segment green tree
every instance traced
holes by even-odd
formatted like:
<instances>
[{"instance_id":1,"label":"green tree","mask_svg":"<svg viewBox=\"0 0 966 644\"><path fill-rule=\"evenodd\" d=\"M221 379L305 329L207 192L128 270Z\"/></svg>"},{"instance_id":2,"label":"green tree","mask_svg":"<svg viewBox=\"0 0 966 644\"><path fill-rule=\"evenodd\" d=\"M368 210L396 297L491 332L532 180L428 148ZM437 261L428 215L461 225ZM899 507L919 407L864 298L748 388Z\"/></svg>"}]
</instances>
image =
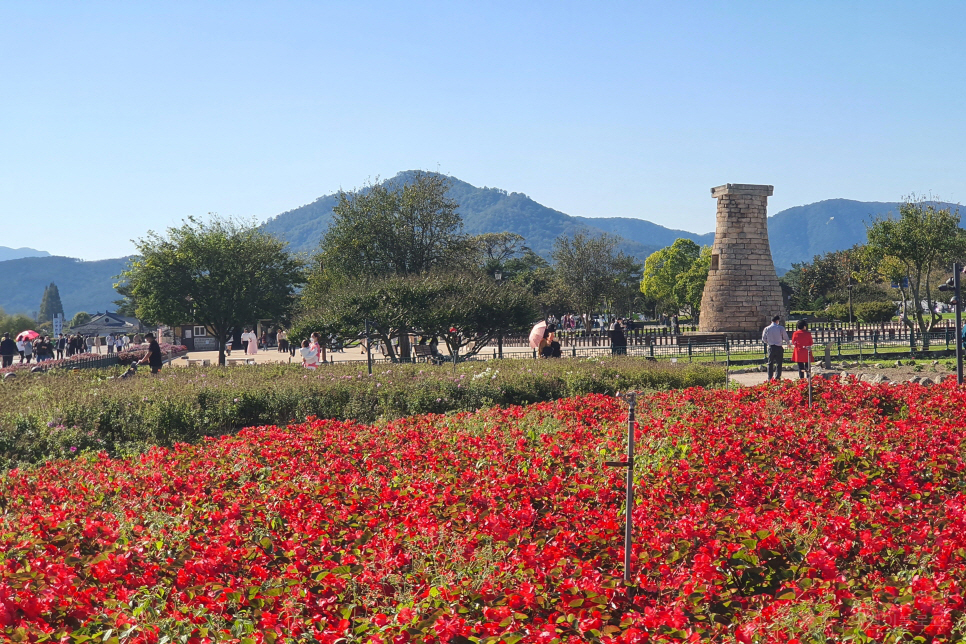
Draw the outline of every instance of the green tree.
<instances>
[{"instance_id":1,"label":"green tree","mask_svg":"<svg viewBox=\"0 0 966 644\"><path fill-rule=\"evenodd\" d=\"M634 276L632 282L635 287L641 267L634 259L617 250L618 238L607 234L592 238L581 232L576 232L573 237L560 237L555 240L552 255L555 262L553 291L558 302L567 302L584 320L584 328L590 329L590 316L604 303L622 297L630 275Z\"/></svg>"},{"instance_id":2,"label":"green tree","mask_svg":"<svg viewBox=\"0 0 966 644\"><path fill-rule=\"evenodd\" d=\"M38 313L38 322L47 322L52 321L57 314L63 315L64 311L58 288L55 283L51 282L49 286L45 287Z\"/></svg>"},{"instance_id":3,"label":"green tree","mask_svg":"<svg viewBox=\"0 0 966 644\"><path fill-rule=\"evenodd\" d=\"M868 252L873 261L893 273L892 277L908 277L909 283L908 293L902 288L903 299L912 303L913 314L908 323L916 325L921 334L923 349L928 349L929 341L927 333L939 318L934 314L932 282L934 271L940 270L948 263L966 254L966 233L960 227L960 215L947 209L940 209L930 202L912 197L900 205L898 218L877 217L868 228ZM925 310L921 303L924 299L928 302Z\"/></svg>"},{"instance_id":4,"label":"green tree","mask_svg":"<svg viewBox=\"0 0 966 644\"><path fill-rule=\"evenodd\" d=\"M4 333L8 333L13 337L25 330L31 329L34 325L35 321L31 319L28 315L22 313L14 314L6 314L0 307L0 334Z\"/></svg>"},{"instance_id":5,"label":"green tree","mask_svg":"<svg viewBox=\"0 0 966 644\"><path fill-rule=\"evenodd\" d=\"M399 183L392 181L374 184L354 193L340 192L331 225L322 239L322 262L346 275L370 277L388 275L419 275L463 258L470 249L466 238L461 234L462 220L457 211L458 204L446 196L448 181L439 174L416 172L408 183Z\"/></svg>"},{"instance_id":6,"label":"green tree","mask_svg":"<svg viewBox=\"0 0 966 644\"><path fill-rule=\"evenodd\" d=\"M390 181L373 184L359 191L339 194L332 223L322 239L320 260L321 272L368 283L382 278L426 275L437 268L466 265L474 250L462 232L462 219L458 212L458 204L446 196L449 185L447 179L439 174L416 172L405 182ZM399 352L407 359L410 352L408 331L405 326L391 331L399 340ZM391 290L400 285L398 281L386 286ZM330 282L327 278L320 281L318 287ZM403 318L396 318L399 324L408 324Z\"/></svg>"},{"instance_id":7,"label":"green tree","mask_svg":"<svg viewBox=\"0 0 966 644\"><path fill-rule=\"evenodd\" d=\"M137 304L132 296L130 284L125 283L119 283L114 285L115 290L122 297L112 302L115 306L115 312L119 315L132 318L137 317ZM143 320L149 326L156 326L149 321Z\"/></svg>"},{"instance_id":8,"label":"green tree","mask_svg":"<svg viewBox=\"0 0 966 644\"><path fill-rule=\"evenodd\" d=\"M291 333L294 339L304 339L314 330L337 338L349 347L365 337L365 322L369 322L370 337L380 342L387 357L394 362L409 358L392 342L411 330L440 337L454 353L472 344L466 355L473 355L495 337L528 328L534 317L533 298L521 287L512 283L498 283L480 270L474 273L441 271L436 273L408 276L398 275L350 280L341 276L329 277L327 283L318 275L311 277L306 291L312 291L313 304L297 317Z\"/></svg>"},{"instance_id":9,"label":"green tree","mask_svg":"<svg viewBox=\"0 0 966 644\"><path fill-rule=\"evenodd\" d=\"M303 261L285 252L285 243L260 231L254 223L244 224L214 216L208 223L191 217L180 226L169 228L165 237L153 232L136 242L138 254L119 278L128 284L138 317L173 326L190 322L206 326L219 342L219 364L223 365L225 344L234 328L261 319L278 319L288 315L295 301L295 289L304 282Z\"/></svg>"},{"instance_id":10,"label":"green tree","mask_svg":"<svg viewBox=\"0 0 966 644\"><path fill-rule=\"evenodd\" d=\"M417 322L419 329L428 334L443 338L452 356L473 356L495 338L499 340L499 349L502 358L502 335L528 330L537 314L532 296L522 287L511 282L499 284L487 273L443 274L434 279L434 291L427 309L420 312Z\"/></svg>"},{"instance_id":11,"label":"green tree","mask_svg":"<svg viewBox=\"0 0 966 644\"><path fill-rule=\"evenodd\" d=\"M84 311L81 311L76 313L73 317L70 322L70 327L75 328L86 324L91 321L92 317L91 315Z\"/></svg>"},{"instance_id":12,"label":"green tree","mask_svg":"<svg viewBox=\"0 0 966 644\"><path fill-rule=\"evenodd\" d=\"M653 253L646 259L640 286L640 291L655 302L659 310L670 315L676 314L686 309L696 322L699 315L701 299L711 264L711 247L702 248L690 239L679 238L671 245Z\"/></svg>"},{"instance_id":13,"label":"green tree","mask_svg":"<svg viewBox=\"0 0 966 644\"><path fill-rule=\"evenodd\" d=\"M682 303L683 307L687 308L692 318L692 324L697 324L700 316L700 309L704 288L709 275L711 264L711 246L706 246L701 248L700 254L686 271L678 275L673 291L677 301Z\"/></svg>"}]
</instances>

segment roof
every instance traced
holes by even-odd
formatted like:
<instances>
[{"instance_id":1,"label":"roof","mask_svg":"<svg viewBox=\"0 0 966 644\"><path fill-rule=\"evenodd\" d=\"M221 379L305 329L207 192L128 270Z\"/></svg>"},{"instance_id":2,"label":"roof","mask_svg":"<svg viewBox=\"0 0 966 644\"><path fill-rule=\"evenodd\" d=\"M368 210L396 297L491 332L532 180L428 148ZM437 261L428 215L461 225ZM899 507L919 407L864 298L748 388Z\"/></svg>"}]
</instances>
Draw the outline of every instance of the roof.
<instances>
[{"instance_id":1,"label":"roof","mask_svg":"<svg viewBox=\"0 0 966 644\"><path fill-rule=\"evenodd\" d=\"M70 333L78 333L82 335L94 335L101 336L142 332L145 328L136 318L130 318L109 312L95 314L88 323L70 329Z\"/></svg>"}]
</instances>

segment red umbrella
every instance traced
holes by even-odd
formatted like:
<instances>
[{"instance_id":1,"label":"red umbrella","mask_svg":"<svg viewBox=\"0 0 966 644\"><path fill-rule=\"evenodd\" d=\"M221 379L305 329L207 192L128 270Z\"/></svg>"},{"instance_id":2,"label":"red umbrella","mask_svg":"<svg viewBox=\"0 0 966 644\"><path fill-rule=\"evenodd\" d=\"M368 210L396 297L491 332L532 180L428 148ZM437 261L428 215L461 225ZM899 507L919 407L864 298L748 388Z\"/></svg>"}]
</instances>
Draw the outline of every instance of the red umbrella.
<instances>
[{"instance_id":1,"label":"red umbrella","mask_svg":"<svg viewBox=\"0 0 966 644\"><path fill-rule=\"evenodd\" d=\"M33 330L26 330L17 335L17 341L31 341L41 336L40 334Z\"/></svg>"}]
</instances>

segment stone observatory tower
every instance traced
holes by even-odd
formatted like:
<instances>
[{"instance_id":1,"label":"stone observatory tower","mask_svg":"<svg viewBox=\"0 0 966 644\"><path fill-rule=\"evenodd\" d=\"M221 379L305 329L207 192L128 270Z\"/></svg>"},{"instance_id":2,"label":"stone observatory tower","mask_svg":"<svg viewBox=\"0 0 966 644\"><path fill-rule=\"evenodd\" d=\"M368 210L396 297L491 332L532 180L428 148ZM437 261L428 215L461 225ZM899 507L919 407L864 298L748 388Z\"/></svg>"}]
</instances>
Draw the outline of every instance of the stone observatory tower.
<instances>
[{"instance_id":1,"label":"stone observatory tower","mask_svg":"<svg viewBox=\"0 0 966 644\"><path fill-rule=\"evenodd\" d=\"M711 269L703 293L700 315L700 332L760 333L763 327L768 325L775 314L784 314L783 298L770 251L766 217L768 196L773 195L773 185L726 184L711 189L712 196L717 199L716 229L712 251Z\"/></svg>"}]
</instances>

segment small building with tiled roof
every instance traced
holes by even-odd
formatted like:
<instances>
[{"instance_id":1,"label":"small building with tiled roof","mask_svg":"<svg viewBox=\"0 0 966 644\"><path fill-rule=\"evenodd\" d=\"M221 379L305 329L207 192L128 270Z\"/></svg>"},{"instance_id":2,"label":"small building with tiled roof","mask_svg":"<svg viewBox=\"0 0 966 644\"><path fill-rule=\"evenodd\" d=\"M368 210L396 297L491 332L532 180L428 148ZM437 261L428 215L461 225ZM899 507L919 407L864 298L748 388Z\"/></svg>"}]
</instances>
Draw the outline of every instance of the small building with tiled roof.
<instances>
[{"instance_id":1,"label":"small building with tiled roof","mask_svg":"<svg viewBox=\"0 0 966 644\"><path fill-rule=\"evenodd\" d=\"M96 313L87 324L69 328L68 332L72 334L78 333L85 336L132 335L146 332L148 328L135 318L131 318L110 312Z\"/></svg>"}]
</instances>

